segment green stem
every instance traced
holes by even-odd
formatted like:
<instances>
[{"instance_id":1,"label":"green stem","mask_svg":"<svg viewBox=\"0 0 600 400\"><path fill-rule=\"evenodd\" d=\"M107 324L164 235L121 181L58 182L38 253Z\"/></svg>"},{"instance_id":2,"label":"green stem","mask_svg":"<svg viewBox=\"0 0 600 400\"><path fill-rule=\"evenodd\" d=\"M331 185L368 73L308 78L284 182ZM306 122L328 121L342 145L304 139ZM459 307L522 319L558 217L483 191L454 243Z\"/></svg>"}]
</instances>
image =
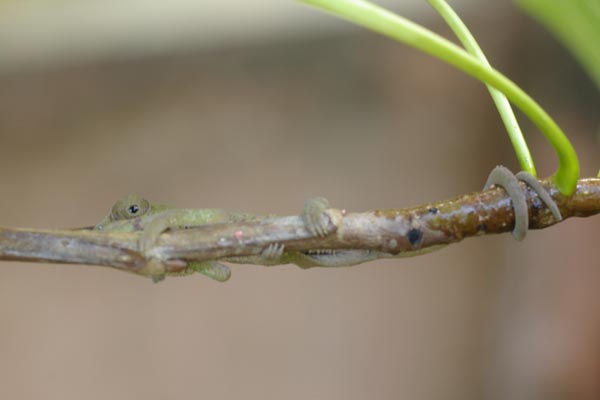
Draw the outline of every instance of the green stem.
<instances>
[{"instance_id":1,"label":"green stem","mask_svg":"<svg viewBox=\"0 0 600 400\"><path fill-rule=\"evenodd\" d=\"M508 100L504 94L491 86L487 85L489 91L507 131L512 144L515 151L522 170L528 172L534 176L537 175L533 160L515 115ZM475 39L461 19L445 0L428 0L431 6L441 15L452 30L456 35L467 51L481 61L486 66L491 67L482 50Z\"/></svg>"},{"instance_id":2,"label":"green stem","mask_svg":"<svg viewBox=\"0 0 600 400\"><path fill-rule=\"evenodd\" d=\"M452 43L417 24L370 3L364 0L299 0L304 2L318 6L348 20L390 37L419 49L448 63L504 93L511 102L525 113L551 143L558 155L559 161L559 166L553 178L562 194L569 195L574 192L579 174L579 166L577 156L569 141L560 128L548 114L538 104L513 82L494 69L482 63L476 58Z\"/></svg>"}]
</instances>

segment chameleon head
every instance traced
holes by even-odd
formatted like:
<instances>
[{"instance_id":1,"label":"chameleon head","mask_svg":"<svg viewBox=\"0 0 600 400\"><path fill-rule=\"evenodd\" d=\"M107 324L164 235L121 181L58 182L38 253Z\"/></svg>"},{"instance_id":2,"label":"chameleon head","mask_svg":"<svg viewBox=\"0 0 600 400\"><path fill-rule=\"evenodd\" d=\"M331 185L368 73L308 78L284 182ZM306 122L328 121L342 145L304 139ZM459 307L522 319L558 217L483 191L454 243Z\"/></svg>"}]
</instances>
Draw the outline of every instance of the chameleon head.
<instances>
[{"instance_id":1,"label":"chameleon head","mask_svg":"<svg viewBox=\"0 0 600 400\"><path fill-rule=\"evenodd\" d=\"M99 223L93 228L96 230L103 230L107 224L118 221L127 220L137 218L142 216L149 212L150 208L150 203L145 199L137 195L128 195L116 202L113 206L109 214Z\"/></svg>"}]
</instances>

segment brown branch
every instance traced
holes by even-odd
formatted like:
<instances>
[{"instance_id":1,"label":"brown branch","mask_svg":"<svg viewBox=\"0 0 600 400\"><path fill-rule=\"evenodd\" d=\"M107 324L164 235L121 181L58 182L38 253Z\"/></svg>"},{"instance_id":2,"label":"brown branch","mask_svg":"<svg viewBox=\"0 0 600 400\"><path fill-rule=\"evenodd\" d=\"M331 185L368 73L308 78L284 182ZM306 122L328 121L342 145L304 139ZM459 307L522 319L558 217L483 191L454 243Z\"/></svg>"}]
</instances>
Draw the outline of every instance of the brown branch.
<instances>
[{"instance_id":1,"label":"brown branch","mask_svg":"<svg viewBox=\"0 0 600 400\"><path fill-rule=\"evenodd\" d=\"M421 251L434 246L458 242L467 237L508 232L513 228L514 216L510 200L503 189L497 188L486 191L467 194L448 200L405 209L379 210L357 213L347 213L334 209L328 210L330 234L323 238L312 237L305 229L302 220L297 216L273 218L260 222L209 225L194 229L173 231L163 234L149 256L164 261L171 272L180 269L184 260L206 260L259 254L270 243L284 243L287 250L333 249L369 249L394 255L405 252ZM134 272L143 267L147 261L139 252L136 233L99 232L87 230L52 230L0 228L0 259L7 260L87 264L108 266ZM542 182L559 207L564 219L572 217L586 217L600 213L600 178L581 179L573 196L566 198L547 180ZM556 223L549 211L529 188L521 184L527 195L531 229L543 229Z\"/></svg>"}]
</instances>

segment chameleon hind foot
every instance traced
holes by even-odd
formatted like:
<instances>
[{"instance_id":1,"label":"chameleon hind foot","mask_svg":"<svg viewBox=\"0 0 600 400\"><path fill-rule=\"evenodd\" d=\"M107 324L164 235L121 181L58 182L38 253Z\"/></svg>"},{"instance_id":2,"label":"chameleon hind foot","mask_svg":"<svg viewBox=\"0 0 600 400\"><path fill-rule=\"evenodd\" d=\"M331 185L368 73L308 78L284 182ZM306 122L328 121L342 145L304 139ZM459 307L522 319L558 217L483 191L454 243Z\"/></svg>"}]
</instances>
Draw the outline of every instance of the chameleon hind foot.
<instances>
[{"instance_id":1,"label":"chameleon hind foot","mask_svg":"<svg viewBox=\"0 0 600 400\"><path fill-rule=\"evenodd\" d=\"M519 172L516 176L504 166L497 166L491 172L485 185L483 190L487 190L493 185L502 187L509 195L511 199L515 216L515 224L512 233L513 237L519 241L524 239L527 233L529 224L528 209L526 197L518 182L522 181L532 188L537 194L542 202L549 208L555 218L560 221L562 218L558 207L537 179L527 172Z\"/></svg>"},{"instance_id":2,"label":"chameleon hind foot","mask_svg":"<svg viewBox=\"0 0 600 400\"><path fill-rule=\"evenodd\" d=\"M314 198L310 198L306 200L300 215L304 222L308 231L315 236L323 237L327 235L328 219L325 214L325 210L330 207L328 200L322 197L316 197Z\"/></svg>"}]
</instances>

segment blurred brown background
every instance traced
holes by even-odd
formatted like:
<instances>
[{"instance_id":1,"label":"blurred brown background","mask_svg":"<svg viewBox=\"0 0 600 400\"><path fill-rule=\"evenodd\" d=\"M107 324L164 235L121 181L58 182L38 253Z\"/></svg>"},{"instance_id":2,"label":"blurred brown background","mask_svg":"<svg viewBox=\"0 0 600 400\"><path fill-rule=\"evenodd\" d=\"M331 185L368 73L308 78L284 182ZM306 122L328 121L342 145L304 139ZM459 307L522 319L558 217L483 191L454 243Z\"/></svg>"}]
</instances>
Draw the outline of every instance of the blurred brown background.
<instances>
[{"instance_id":1,"label":"blurred brown background","mask_svg":"<svg viewBox=\"0 0 600 400\"><path fill-rule=\"evenodd\" d=\"M172 2L132 1L3 2L0 6L0 226L18 227L74 227L95 224L124 193L139 193L154 201L186 207L212 207L287 215L298 213L306 196L323 195L338 207L353 211L415 205L481 189L489 171L499 163L515 170L519 167L485 87L432 58L292 1ZM569 220L551 229L533 232L520 244L507 235L472 239L423 257L375 262L351 268L301 270L292 266L275 267L233 266L233 279L222 285L200 275L157 283L107 268L1 262L0 269L0 399L399 399L471 399L600 398L600 316L598 292L598 221ZM505 72L542 103L568 133L580 155L583 176L595 175L600 166L597 135L600 124L598 92L566 51L536 23L506 1L462 1L457 7L496 67ZM550 175L557 164L551 149L530 123L523 124L541 175ZM450 37L439 17L422 3L387 1L392 8Z\"/></svg>"}]
</instances>

